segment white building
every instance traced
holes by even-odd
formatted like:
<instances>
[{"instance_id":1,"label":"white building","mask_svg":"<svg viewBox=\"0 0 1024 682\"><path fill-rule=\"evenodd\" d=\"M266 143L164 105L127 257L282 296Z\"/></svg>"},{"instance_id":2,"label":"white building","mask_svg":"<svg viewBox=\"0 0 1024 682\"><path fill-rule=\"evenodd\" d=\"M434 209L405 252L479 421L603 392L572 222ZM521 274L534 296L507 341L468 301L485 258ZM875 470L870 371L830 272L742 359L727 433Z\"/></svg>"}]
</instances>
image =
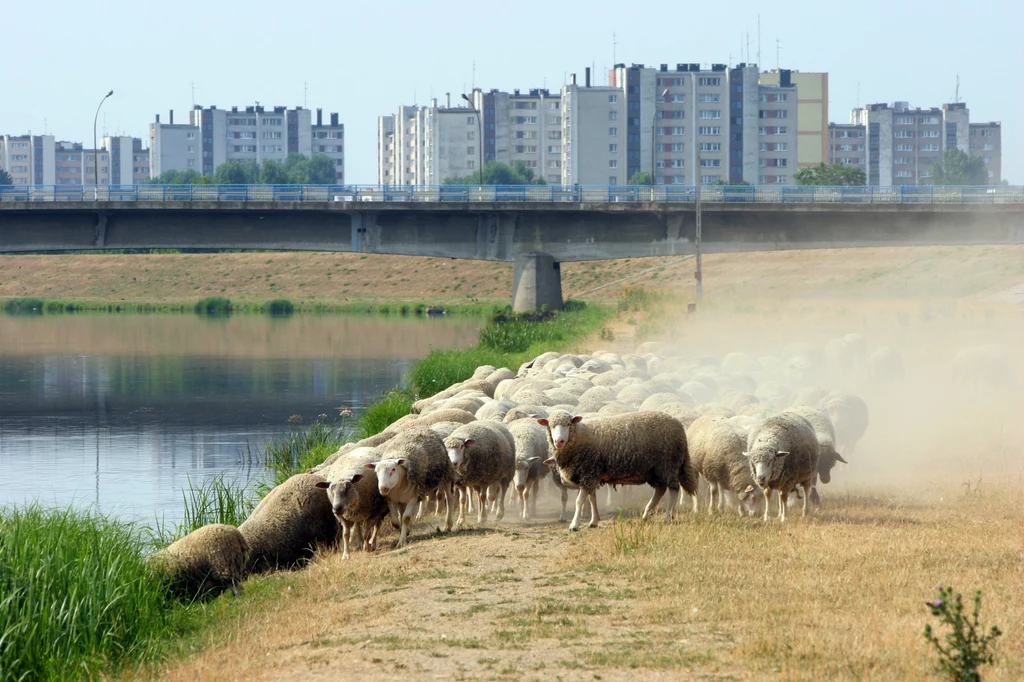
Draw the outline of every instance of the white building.
<instances>
[{"instance_id":1,"label":"white building","mask_svg":"<svg viewBox=\"0 0 1024 682\"><path fill-rule=\"evenodd\" d=\"M20 136L2 135L0 139L0 167L10 174L14 185L35 184L53 185L56 181L55 152L56 143L53 135L24 135Z\"/></svg>"},{"instance_id":2,"label":"white building","mask_svg":"<svg viewBox=\"0 0 1024 682\"><path fill-rule=\"evenodd\" d=\"M428 107L400 106L396 115L378 117L378 183L390 185L436 185L451 177L470 175L479 171L482 152L479 142L482 122L477 109L469 106L452 106L450 94L441 107L435 98Z\"/></svg>"}]
</instances>

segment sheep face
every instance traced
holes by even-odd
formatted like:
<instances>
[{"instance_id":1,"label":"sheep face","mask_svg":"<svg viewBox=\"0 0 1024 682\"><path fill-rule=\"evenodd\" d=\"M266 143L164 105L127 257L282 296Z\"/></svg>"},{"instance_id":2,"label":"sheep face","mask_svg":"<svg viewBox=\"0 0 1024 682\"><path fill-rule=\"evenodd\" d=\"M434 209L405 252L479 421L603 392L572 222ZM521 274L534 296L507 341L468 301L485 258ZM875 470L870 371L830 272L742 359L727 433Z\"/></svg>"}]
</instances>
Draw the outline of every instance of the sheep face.
<instances>
[{"instance_id":1,"label":"sheep face","mask_svg":"<svg viewBox=\"0 0 1024 682\"><path fill-rule=\"evenodd\" d=\"M818 476L823 484L829 483L831 479L831 470L837 462L848 463L838 453L833 450L831 452L827 451L823 448L819 457L818 466Z\"/></svg>"},{"instance_id":2,"label":"sheep face","mask_svg":"<svg viewBox=\"0 0 1024 682\"><path fill-rule=\"evenodd\" d=\"M556 410L551 413L547 419L537 419L538 423L548 428L548 436L550 441L556 450L564 448L571 438L572 433L575 431L574 425L579 423L583 417L581 416L575 416L563 410Z\"/></svg>"},{"instance_id":3,"label":"sheep face","mask_svg":"<svg viewBox=\"0 0 1024 682\"><path fill-rule=\"evenodd\" d=\"M315 484L316 488L326 489L328 497L332 505L332 512L340 518L347 506L358 503L358 493L356 485L363 478L363 474L356 474L350 479L346 479L332 482L322 481Z\"/></svg>"},{"instance_id":4,"label":"sheep face","mask_svg":"<svg viewBox=\"0 0 1024 682\"><path fill-rule=\"evenodd\" d=\"M527 484L530 470L539 462L541 461L541 457L531 457L525 460L516 460L513 481L516 490L522 492L525 488Z\"/></svg>"},{"instance_id":5,"label":"sheep face","mask_svg":"<svg viewBox=\"0 0 1024 682\"><path fill-rule=\"evenodd\" d=\"M472 439L466 439L456 438L449 436L444 442L447 450L449 459L456 470L461 470L465 467L467 460L467 449L476 442Z\"/></svg>"},{"instance_id":6,"label":"sheep face","mask_svg":"<svg viewBox=\"0 0 1024 682\"><path fill-rule=\"evenodd\" d=\"M381 494L385 496L393 489L401 487L405 482L407 478L407 461L404 457L397 459L385 459L375 464L365 464L366 468L375 470L378 481L378 488Z\"/></svg>"},{"instance_id":7,"label":"sheep face","mask_svg":"<svg viewBox=\"0 0 1024 682\"><path fill-rule=\"evenodd\" d=\"M744 452L743 455L748 458L752 479L762 488L768 487L770 481L776 478L776 474L781 471L784 459L790 452L780 450L773 453L769 451Z\"/></svg>"}]
</instances>

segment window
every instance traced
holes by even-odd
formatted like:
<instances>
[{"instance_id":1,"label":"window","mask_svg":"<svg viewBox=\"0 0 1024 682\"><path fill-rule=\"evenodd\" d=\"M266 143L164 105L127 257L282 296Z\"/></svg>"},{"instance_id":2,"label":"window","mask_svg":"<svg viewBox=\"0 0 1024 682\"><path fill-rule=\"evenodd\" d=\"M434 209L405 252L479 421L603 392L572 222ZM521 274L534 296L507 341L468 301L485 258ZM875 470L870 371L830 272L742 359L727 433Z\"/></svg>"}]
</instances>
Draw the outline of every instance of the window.
<instances>
[{"instance_id":1,"label":"window","mask_svg":"<svg viewBox=\"0 0 1024 682\"><path fill-rule=\"evenodd\" d=\"M476 153L475 150L475 146L467 146L466 151L467 155L472 155Z\"/></svg>"},{"instance_id":2,"label":"window","mask_svg":"<svg viewBox=\"0 0 1024 682\"><path fill-rule=\"evenodd\" d=\"M922 130L920 136L923 138L939 138L939 130Z\"/></svg>"},{"instance_id":3,"label":"window","mask_svg":"<svg viewBox=\"0 0 1024 682\"><path fill-rule=\"evenodd\" d=\"M477 131L467 131L466 135L466 139L469 140L474 140L475 138L475 132Z\"/></svg>"},{"instance_id":4,"label":"window","mask_svg":"<svg viewBox=\"0 0 1024 682\"><path fill-rule=\"evenodd\" d=\"M609 167L612 168L617 168L617 160L613 159L609 161Z\"/></svg>"},{"instance_id":5,"label":"window","mask_svg":"<svg viewBox=\"0 0 1024 682\"><path fill-rule=\"evenodd\" d=\"M708 159L702 158L700 161L700 166L703 168L717 168L721 166L721 159Z\"/></svg>"},{"instance_id":6,"label":"window","mask_svg":"<svg viewBox=\"0 0 1024 682\"><path fill-rule=\"evenodd\" d=\"M720 102L720 95L717 93L701 93L699 96L699 102Z\"/></svg>"},{"instance_id":7,"label":"window","mask_svg":"<svg viewBox=\"0 0 1024 682\"><path fill-rule=\"evenodd\" d=\"M627 122L627 125L630 126L639 127L640 125L640 119L637 117L630 117Z\"/></svg>"},{"instance_id":8,"label":"window","mask_svg":"<svg viewBox=\"0 0 1024 682\"><path fill-rule=\"evenodd\" d=\"M466 121L467 125L474 125L478 122L477 121L475 116L469 116ZM412 132L410 129L410 133Z\"/></svg>"},{"instance_id":9,"label":"window","mask_svg":"<svg viewBox=\"0 0 1024 682\"><path fill-rule=\"evenodd\" d=\"M11 142L11 149L28 149L28 142Z\"/></svg>"},{"instance_id":10,"label":"window","mask_svg":"<svg viewBox=\"0 0 1024 682\"><path fill-rule=\"evenodd\" d=\"M611 127L608 134L613 137L617 136L617 128L613 127Z\"/></svg>"},{"instance_id":11,"label":"window","mask_svg":"<svg viewBox=\"0 0 1024 682\"><path fill-rule=\"evenodd\" d=\"M608 112L608 119L611 120L617 120L618 118L618 112L613 110Z\"/></svg>"},{"instance_id":12,"label":"window","mask_svg":"<svg viewBox=\"0 0 1024 682\"><path fill-rule=\"evenodd\" d=\"M660 78L660 77L656 79L656 86L683 86L685 83L685 79L682 77L674 77Z\"/></svg>"},{"instance_id":13,"label":"window","mask_svg":"<svg viewBox=\"0 0 1024 682\"><path fill-rule=\"evenodd\" d=\"M550 168L560 168L562 163L558 160L549 160L547 163L547 167Z\"/></svg>"},{"instance_id":14,"label":"window","mask_svg":"<svg viewBox=\"0 0 1024 682\"><path fill-rule=\"evenodd\" d=\"M702 136L717 136L721 134L721 126L702 126L698 128L698 134Z\"/></svg>"},{"instance_id":15,"label":"window","mask_svg":"<svg viewBox=\"0 0 1024 682\"><path fill-rule=\"evenodd\" d=\"M671 103L685 103L685 94L670 94L668 97L668 101Z\"/></svg>"},{"instance_id":16,"label":"window","mask_svg":"<svg viewBox=\"0 0 1024 682\"><path fill-rule=\"evenodd\" d=\"M717 152L721 151L721 143L717 142L701 142L700 145L700 151L705 152Z\"/></svg>"},{"instance_id":17,"label":"window","mask_svg":"<svg viewBox=\"0 0 1024 682\"><path fill-rule=\"evenodd\" d=\"M670 146L670 151L675 152L684 152L684 143L672 143Z\"/></svg>"},{"instance_id":18,"label":"window","mask_svg":"<svg viewBox=\"0 0 1024 682\"><path fill-rule=\"evenodd\" d=\"M608 183L608 184L613 186L618 184L618 177L616 176L609 176Z\"/></svg>"},{"instance_id":19,"label":"window","mask_svg":"<svg viewBox=\"0 0 1024 682\"><path fill-rule=\"evenodd\" d=\"M920 123L924 125L939 125L939 118L935 116L928 116L926 117L921 117Z\"/></svg>"},{"instance_id":20,"label":"window","mask_svg":"<svg viewBox=\"0 0 1024 682\"><path fill-rule=\"evenodd\" d=\"M265 117L263 120L263 124L269 126L280 126L283 122L283 118L269 118Z\"/></svg>"},{"instance_id":21,"label":"window","mask_svg":"<svg viewBox=\"0 0 1024 682\"><path fill-rule=\"evenodd\" d=\"M560 140L562 136L561 131L548 131L547 138L553 140Z\"/></svg>"},{"instance_id":22,"label":"window","mask_svg":"<svg viewBox=\"0 0 1024 682\"><path fill-rule=\"evenodd\" d=\"M759 147L759 151L762 152L767 152L768 150L768 143L760 143Z\"/></svg>"},{"instance_id":23,"label":"window","mask_svg":"<svg viewBox=\"0 0 1024 682\"><path fill-rule=\"evenodd\" d=\"M673 135L681 136L685 134L685 127L681 126L677 126L665 130L671 130L670 134Z\"/></svg>"},{"instance_id":24,"label":"window","mask_svg":"<svg viewBox=\"0 0 1024 682\"><path fill-rule=\"evenodd\" d=\"M655 164L656 168L664 168L665 166L665 161L660 159L658 160L657 160Z\"/></svg>"},{"instance_id":25,"label":"window","mask_svg":"<svg viewBox=\"0 0 1024 682\"><path fill-rule=\"evenodd\" d=\"M609 144L609 153L617 153L617 144L612 143L614 144Z\"/></svg>"},{"instance_id":26,"label":"window","mask_svg":"<svg viewBox=\"0 0 1024 682\"><path fill-rule=\"evenodd\" d=\"M913 172L908 170L898 170L894 173L894 177L901 178L913 178Z\"/></svg>"},{"instance_id":27,"label":"window","mask_svg":"<svg viewBox=\"0 0 1024 682\"><path fill-rule=\"evenodd\" d=\"M848 152L853 150L853 145L849 144L843 144L839 145L839 151L843 151Z\"/></svg>"},{"instance_id":28,"label":"window","mask_svg":"<svg viewBox=\"0 0 1024 682\"><path fill-rule=\"evenodd\" d=\"M938 143L923 143L919 146L921 151L939 151L939 147Z\"/></svg>"},{"instance_id":29,"label":"window","mask_svg":"<svg viewBox=\"0 0 1024 682\"><path fill-rule=\"evenodd\" d=\"M561 122L561 116L547 116L546 121L548 125L559 125Z\"/></svg>"},{"instance_id":30,"label":"window","mask_svg":"<svg viewBox=\"0 0 1024 682\"><path fill-rule=\"evenodd\" d=\"M993 151L994 149L994 145L990 143L984 143L982 147L983 151Z\"/></svg>"},{"instance_id":31,"label":"window","mask_svg":"<svg viewBox=\"0 0 1024 682\"><path fill-rule=\"evenodd\" d=\"M699 115L700 119L721 119L721 110L715 110L700 110Z\"/></svg>"},{"instance_id":32,"label":"window","mask_svg":"<svg viewBox=\"0 0 1024 682\"><path fill-rule=\"evenodd\" d=\"M194 168L195 166L195 160L193 159L188 159L186 163L188 169L189 168Z\"/></svg>"},{"instance_id":33,"label":"window","mask_svg":"<svg viewBox=\"0 0 1024 682\"><path fill-rule=\"evenodd\" d=\"M282 139L282 133L279 131L275 131L273 132L263 132L263 139Z\"/></svg>"},{"instance_id":34,"label":"window","mask_svg":"<svg viewBox=\"0 0 1024 682\"><path fill-rule=\"evenodd\" d=\"M710 185L717 184L721 179L721 175L701 175L701 185Z\"/></svg>"},{"instance_id":35,"label":"window","mask_svg":"<svg viewBox=\"0 0 1024 682\"><path fill-rule=\"evenodd\" d=\"M900 116L895 118L895 123L898 125L913 125L913 117L909 116Z\"/></svg>"},{"instance_id":36,"label":"window","mask_svg":"<svg viewBox=\"0 0 1024 682\"><path fill-rule=\"evenodd\" d=\"M684 160L680 159L671 159L668 165L672 168L684 168Z\"/></svg>"},{"instance_id":37,"label":"window","mask_svg":"<svg viewBox=\"0 0 1024 682\"><path fill-rule=\"evenodd\" d=\"M986 156L984 157L983 158L983 162L986 164L991 164L993 158Z\"/></svg>"},{"instance_id":38,"label":"window","mask_svg":"<svg viewBox=\"0 0 1024 682\"><path fill-rule=\"evenodd\" d=\"M552 153L560 153L561 151L561 145L551 145L547 146L547 153L551 154Z\"/></svg>"},{"instance_id":39,"label":"window","mask_svg":"<svg viewBox=\"0 0 1024 682\"><path fill-rule=\"evenodd\" d=\"M28 161L28 154L12 154L11 157L12 161Z\"/></svg>"},{"instance_id":40,"label":"window","mask_svg":"<svg viewBox=\"0 0 1024 682\"><path fill-rule=\"evenodd\" d=\"M275 152L282 152L282 145L263 145L263 151L272 153Z\"/></svg>"},{"instance_id":41,"label":"window","mask_svg":"<svg viewBox=\"0 0 1024 682\"><path fill-rule=\"evenodd\" d=\"M187 152L190 153L194 153L195 149L194 145L188 145L187 148Z\"/></svg>"},{"instance_id":42,"label":"window","mask_svg":"<svg viewBox=\"0 0 1024 682\"><path fill-rule=\"evenodd\" d=\"M993 137L995 132L991 129L986 129L981 131L981 136L984 137Z\"/></svg>"},{"instance_id":43,"label":"window","mask_svg":"<svg viewBox=\"0 0 1024 682\"><path fill-rule=\"evenodd\" d=\"M517 124L537 124L537 116L514 116L510 118L510 122Z\"/></svg>"},{"instance_id":44,"label":"window","mask_svg":"<svg viewBox=\"0 0 1024 682\"><path fill-rule=\"evenodd\" d=\"M680 110L672 111L666 111L658 111L655 118L662 119L685 119L685 111Z\"/></svg>"},{"instance_id":45,"label":"window","mask_svg":"<svg viewBox=\"0 0 1024 682\"><path fill-rule=\"evenodd\" d=\"M899 143L894 146L894 151L913 151L915 145L907 143Z\"/></svg>"},{"instance_id":46,"label":"window","mask_svg":"<svg viewBox=\"0 0 1024 682\"><path fill-rule=\"evenodd\" d=\"M698 80L698 85L703 86L721 86L721 77L700 77Z\"/></svg>"},{"instance_id":47,"label":"window","mask_svg":"<svg viewBox=\"0 0 1024 682\"><path fill-rule=\"evenodd\" d=\"M914 138L914 131L906 130L899 130L895 132L894 138Z\"/></svg>"},{"instance_id":48,"label":"window","mask_svg":"<svg viewBox=\"0 0 1024 682\"><path fill-rule=\"evenodd\" d=\"M893 163L896 165L913 165L913 158L909 157L895 157Z\"/></svg>"},{"instance_id":49,"label":"window","mask_svg":"<svg viewBox=\"0 0 1024 682\"><path fill-rule=\"evenodd\" d=\"M534 110L537 108L537 103L534 101L516 101L513 108L523 110L521 109Z\"/></svg>"},{"instance_id":50,"label":"window","mask_svg":"<svg viewBox=\"0 0 1024 682\"><path fill-rule=\"evenodd\" d=\"M548 103L548 108L552 110L559 110L560 108L560 102L556 100Z\"/></svg>"},{"instance_id":51,"label":"window","mask_svg":"<svg viewBox=\"0 0 1024 682\"><path fill-rule=\"evenodd\" d=\"M760 96L760 102L784 102L788 101L788 93L762 93Z\"/></svg>"},{"instance_id":52,"label":"window","mask_svg":"<svg viewBox=\"0 0 1024 682\"><path fill-rule=\"evenodd\" d=\"M788 118L788 110L759 110L759 118L763 119L767 118L769 119Z\"/></svg>"},{"instance_id":53,"label":"window","mask_svg":"<svg viewBox=\"0 0 1024 682\"><path fill-rule=\"evenodd\" d=\"M24 173L28 172L28 167L20 165L11 165L11 173Z\"/></svg>"},{"instance_id":54,"label":"window","mask_svg":"<svg viewBox=\"0 0 1024 682\"><path fill-rule=\"evenodd\" d=\"M920 177L923 178L931 178L933 173L929 170L925 170L920 173Z\"/></svg>"}]
</instances>

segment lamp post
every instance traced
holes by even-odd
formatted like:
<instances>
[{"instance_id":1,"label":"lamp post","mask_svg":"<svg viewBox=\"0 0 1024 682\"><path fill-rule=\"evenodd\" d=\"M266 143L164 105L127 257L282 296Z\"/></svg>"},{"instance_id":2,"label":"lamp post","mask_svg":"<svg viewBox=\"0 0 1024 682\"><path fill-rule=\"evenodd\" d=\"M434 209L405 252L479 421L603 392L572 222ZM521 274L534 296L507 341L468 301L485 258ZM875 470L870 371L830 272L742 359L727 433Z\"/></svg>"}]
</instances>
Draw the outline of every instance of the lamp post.
<instances>
[{"instance_id":1,"label":"lamp post","mask_svg":"<svg viewBox=\"0 0 1024 682\"><path fill-rule=\"evenodd\" d=\"M106 99L113 95L114 91L111 89L101 100L97 108L94 118L94 144L93 148L94 164L94 187L98 185L98 157L97 134L96 129L99 111Z\"/></svg>"},{"instance_id":2,"label":"lamp post","mask_svg":"<svg viewBox=\"0 0 1024 682\"><path fill-rule=\"evenodd\" d=\"M696 287L696 298L698 302L702 299L702 261L701 246L702 234L701 211L701 173L700 142L696 143L696 150L695 187L696 191L695 202L695 217L696 221L695 240L695 252L696 269L695 273Z\"/></svg>"},{"instance_id":3,"label":"lamp post","mask_svg":"<svg viewBox=\"0 0 1024 682\"><path fill-rule=\"evenodd\" d=\"M657 97L655 103L655 110L653 115L652 128L652 132L651 159L652 157L651 178L650 184L653 188L655 184L656 160L656 141L657 119ZM664 101L670 91L666 88L661 93L662 100Z\"/></svg>"},{"instance_id":4,"label":"lamp post","mask_svg":"<svg viewBox=\"0 0 1024 682\"><path fill-rule=\"evenodd\" d=\"M478 137L477 144L479 151L478 175L479 183L482 186L483 150L482 124L480 111L475 106L472 99L466 94L464 93L460 96L468 103L469 107L474 113L476 117L478 126Z\"/></svg>"}]
</instances>

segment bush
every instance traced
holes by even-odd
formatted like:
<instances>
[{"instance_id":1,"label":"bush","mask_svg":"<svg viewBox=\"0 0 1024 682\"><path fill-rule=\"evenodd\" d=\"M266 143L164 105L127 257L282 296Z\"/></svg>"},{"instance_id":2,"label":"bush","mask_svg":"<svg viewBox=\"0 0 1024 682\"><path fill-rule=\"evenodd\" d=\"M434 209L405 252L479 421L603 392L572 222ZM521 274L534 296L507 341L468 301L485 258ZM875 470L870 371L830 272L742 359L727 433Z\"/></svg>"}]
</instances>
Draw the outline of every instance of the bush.
<instances>
[{"instance_id":1,"label":"bush","mask_svg":"<svg viewBox=\"0 0 1024 682\"><path fill-rule=\"evenodd\" d=\"M100 677L99 671L140 661L156 650L159 642L180 633L185 628L184 611L173 607L161 582L153 579L145 558L146 546L136 526L90 512L66 509L50 510L34 505L22 508L7 508L0 511L0 680L89 679Z\"/></svg>"},{"instance_id":2,"label":"bush","mask_svg":"<svg viewBox=\"0 0 1024 682\"><path fill-rule=\"evenodd\" d=\"M941 623L950 627L951 631L945 638L947 646L943 646L934 634L930 625L925 625L924 636L937 650L939 658L938 671L945 674L946 678L952 682L981 682L981 677L977 667L986 664L993 664L994 658L991 647L1002 632L994 625L986 636L979 622L981 591L977 590L974 596L973 618L965 616L962 595L954 593L953 588L939 585L938 590L938 599L926 603L932 615L940 618Z\"/></svg>"},{"instance_id":3,"label":"bush","mask_svg":"<svg viewBox=\"0 0 1024 682\"><path fill-rule=\"evenodd\" d=\"M415 398L410 391L396 388L386 392L379 398L364 409L359 421L359 427L355 435L360 439L369 437L379 433L403 416L409 414Z\"/></svg>"},{"instance_id":4,"label":"bush","mask_svg":"<svg viewBox=\"0 0 1024 682\"><path fill-rule=\"evenodd\" d=\"M4 312L9 315L39 315L43 314L44 308L44 300L36 298L16 298L8 300L4 303L3 308Z\"/></svg>"},{"instance_id":5,"label":"bush","mask_svg":"<svg viewBox=\"0 0 1024 682\"><path fill-rule=\"evenodd\" d=\"M274 299L265 304L264 309L266 314L274 316L288 316L294 314L294 305L289 299Z\"/></svg>"},{"instance_id":6,"label":"bush","mask_svg":"<svg viewBox=\"0 0 1024 682\"><path fill-rule=\"evenodd\" d=\"M231 310L231 304L228 298L220 297L208 297L200 300L196 305L194 309L195 313L200 315L223 316L230 314Z\"/></svg>"},{"instance_id":7,"label":"bush","mask_svg":"<svg viewBox=\"0 0 1024 682\"><path fill-rule=\"evenodd\" d=\"M577 299L568 299L563 302L563 312L578 312L586 309L587 305L585 302Z\"/></svg>"},{"instance_id":8,"label":"bush","mask_svg":"<svg viewBox=\"0 0 1024 682\"><path fill-rule=\"evenodd\" d=\"M642 287L630 288L626 287L618 303L618 310L620 313L625 312L640 312L645 310L652 304L658 300L658 295L648 291Z\"/></svg>"}]
</instances>

